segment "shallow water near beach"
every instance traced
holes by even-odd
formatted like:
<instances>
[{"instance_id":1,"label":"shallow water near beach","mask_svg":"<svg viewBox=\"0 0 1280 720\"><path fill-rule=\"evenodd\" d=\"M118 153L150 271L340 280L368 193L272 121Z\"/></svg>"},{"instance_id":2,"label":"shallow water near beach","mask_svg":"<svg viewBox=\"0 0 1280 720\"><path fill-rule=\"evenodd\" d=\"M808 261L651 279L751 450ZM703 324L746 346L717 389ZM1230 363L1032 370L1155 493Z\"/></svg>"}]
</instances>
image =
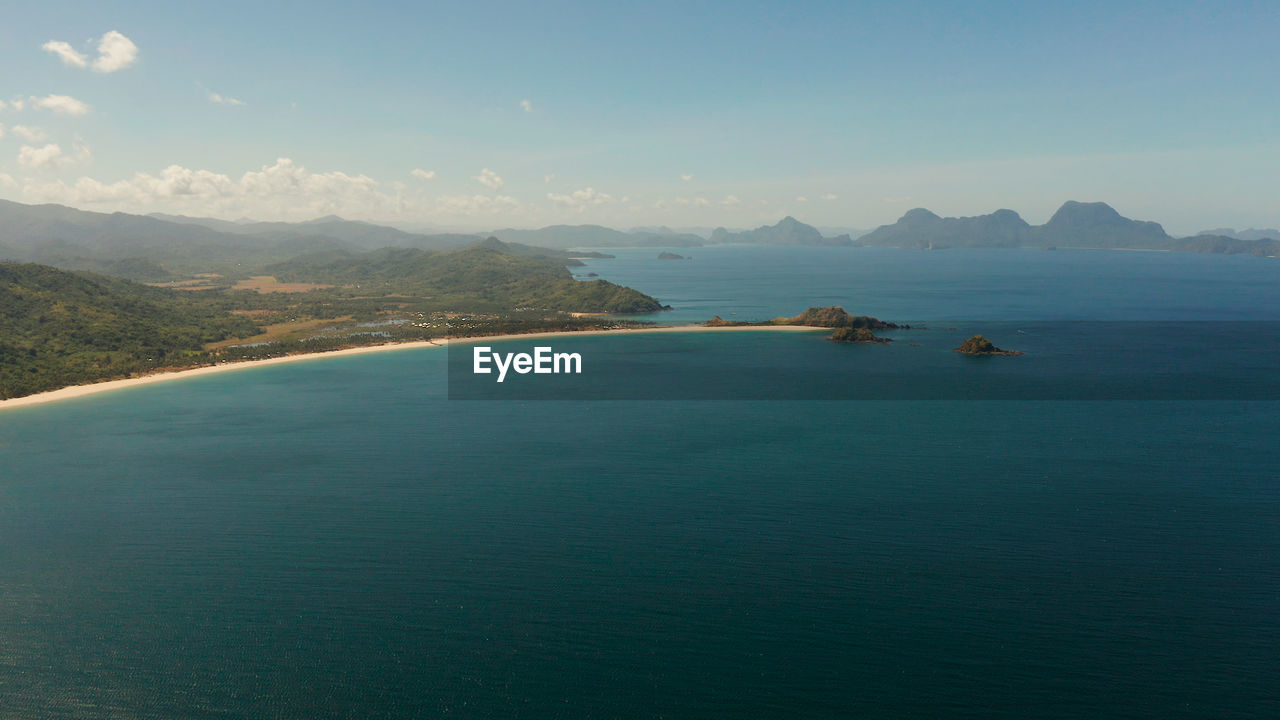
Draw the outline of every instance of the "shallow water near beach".
<instances>
[{"instance_id":1,"label":"shallow water near beach","mask_svg":"<svg viewBox=\"0 0 1280 720\"><path fill-rule=\"evenodd\" d=\"M1261 341L1246 354L1224 354L1219 381L1234 393L1196 399L1142 394L1142 354L1080 362L1101 377L1130 379L1085 402L1046 395L962 401L951 396L749 400L448 400L447 351L435 348L314 360L181 380L0 413L0 716L21 718L430 717L1261 717L1278 712L1280 608L1280 405L1239 390L1276 365L1277 347ZM1096 344L1120 349L1159 322L1204 321L1223 344L1249 322L1280 320L1280 267L1274 260L1160 253L739 248L691 248L692 261L656 261L657 249L625 250L580 270L644 289L676 307L660 320L761 319L828 304L932 329L897 334L891 347L838 347L811 334L656 335L575 339L589 364L594 352L632 358L625 384L713 387L725 370L707 358L752 356L750 368L876 368L878 349L928 361L892 363L902 377L924 387L950 362L948 322L1028 352L1023 358L986 358L1047 387L1063 372L1049 340L1018 331L1088 320ZM1203 333L1163 333L1159 360L1202 358Z\"/></svg>"}]
</instances>

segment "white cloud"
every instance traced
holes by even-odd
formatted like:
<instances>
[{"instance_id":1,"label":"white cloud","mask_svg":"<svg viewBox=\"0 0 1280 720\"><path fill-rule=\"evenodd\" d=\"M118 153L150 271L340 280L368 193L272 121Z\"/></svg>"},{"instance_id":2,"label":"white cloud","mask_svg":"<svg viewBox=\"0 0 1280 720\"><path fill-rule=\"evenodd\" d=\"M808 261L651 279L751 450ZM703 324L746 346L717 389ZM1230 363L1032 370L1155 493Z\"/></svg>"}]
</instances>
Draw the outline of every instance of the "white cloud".
<instances>
[{"instance_id":1,"label":"white cloud","mask_svg":"<svg viewBox=\"0 0 1280 720\"><path fill-rule=\"evenodd\" d=\"M87 66L88 62L87 57L83 54L77 51L68 43L61 41L52 41L52 40L43 44L42 49L52 53L60 57L64 64L75 67L83 68Z\"/></svg>"},{"instance_id":2,"label":"white cloud","mask_svg":"<svg viewBox=\"0 0 1280 720\"><path fill-rule=\"evenodd\" d=\"M19 137L27 142L40 142L48 138L47 134L42 128L34 126L16 125L10 128L14 135ZM0 137L3 137L3 132L0 130Z\"/></svg>"},{"instance_id":3,"label":"white cloud","mask_svg":"<svg viewBox=\"0 0 1280 720\"><path fill-rule=\"evenodd\" d=\"M436 199L434 213L439 214L473 216L483 216L504 214L521 211L524 207L517 199L507 196L487 196L478 195L443 196Z\"/></svg>"},{"instance_id":4,"label":"white cloud","mask_svg":"<svg viewBox=\"0 0 1280 720\"><path fill-rule=\"evenodd\" d=\"M73 116L84 115L90 111L90 107L81 101L69 96L63 95L51 94L42 98L30 97L29 101L36 107L50 110L54 112ZM15 103L16 110L22 108Z\"/></svg>"},{"instance_id":5,"label":"white cloud","mask_svg":"<svg viewBox=\"0 0 1280 720\"><path fill-rule=\"evenodd\" d=\"M566 195L562 194L548 193L547 197L559 208L574 210L582 212L587 206L609 204L615 199L609 194L597 192L592 186Z\"/></svg>"},{"instance_id":6,"label":"white cloud","mask_svg":"<svg viewBox=\"0 0 1280 720\"><path fill-rule=\"evenodd\" d=\"M51 40L42 45L42 49L58 56L66 65L81 68L91 67L95 72L110 73L124 69L134 64L138 55L138 48L130 39L118 31L113 30L102 34L97 46L97 57L90 63L88 56L80 52L64 41Z\"/></svg>"},{"instance_id":7,"label":"white cloud","mask_svg":"<svg viewBox=\"0 0 1280 720\"><path fill-rule=\"evenodd\" d=\"M837 195L829 193L821 196L821 199L825 201L833 201L837 199Z\"/></svg>"},{"instance_id":8,"label":"white cloud","mask_svg":"<svg viewBox=\"0 0 1280 720\"><path fill-rule=\"evenodd\" d=\"M7 188L16 188L18 185L17 181L9 175L4 173L0 173L0 187Z\"/></svg>"},{"instance_id":9,"label":"white cloud","mask_svg":"<svg viewBox=\"0 0 1280 720\"><path fill-rule=\"evenodd\" d=\"M6 108L6 104L4 100L0 100L0 111L2 111Z\"/></svg>"},{"instance_id":10,"label":"white cloud","mask_svg":"<svg viewBox=\"0 0 1280 720\"><path fill-rule=\"evenodd\" d=\"M680 177L682 181L687 182L691 181L695 176L692 174L687 174L681 173Z\"/></svg>"},{"instance_id":11,"label":"white cloud","mask_svg":"<svg viewBox=\"0 0 1280 720\"><path fill-rule=\"evenodd\" d=\"M64 156L62 148L56 144L51 143L42 147L22 146L17 157L18 163L24 167L35 169L42 169L55 168L67 164L73 160Z\"/></svg>"},{"instance_id":12,"label":"white cloud","mask_svg":"<svg viewBox=\"0 0 1280 720\"><path fill-rule=\"evenodd\" d=\"M5 135L5 129L3 125L0 125L0 139L3 139Z\"/></svg>"},{"instance_id":13,"label":"white cloud","mask_svg":"<svg viewBox=\"0 0 1280 720\"><path fill-rule=\"evenodd\" d=\"M208 91L207 94L209 101L213 103L234 106L243 106L247 104L245 102L236 98L222 95L212 91Z\"/></svg>"},{"instance_id":14,"label":"white cloud","mask_svg":"<svg viewBox=\"0 0 1280 720\"><path fill-rule=\"evenodd\" d=\"M741 200L737 196L733 195L728 195L722 200L720 204L726 206L736 206L741 204Z\"/></svg>"},{"instance_id":15,"label":"white cloud","mask_svg":"<svg viewBox=\"0 0 1280 720\"><path fill-rule=\"evenodd\" d=\"M707 207L712 203L709 200L703 197L679 197L674 200L677 204L686 206Z\"/></svg>"},{"instance_id":16,"label":"white cloud","mask_svg":"<svg viewBox=\"0 0 1280 720\"><path fill-rule=\"evenodd\" d=\"M87 176L72 182L25 179L21 185L24 202L54 202L73 206L136 212L162 211L183 214L220 217L255 217L265 219L303 220L331 214L357 218L386 221L396 218L443 221L482 218L487 225L493 217L522 215L532 208L509 196L469 195L434 197L420 188L396 182L380 183L364 175L350 175L339 171L314 173L284 157L258 170L246 172L238 179L225 174L172 165L157 174L139 173L127 179L107 183Z\"/></svg>"},{"instance_id":17,"label":"white cloud","mask_svg":"<svg viewBox=\"0 0 1280 720\"><path fill-rule=\"evenodd\" d=\"M557 176L553 174L548 174L544 176L544 184L550 184Z\"/></svg>"},{"instance_id":18,"label":"white cloud","mask_svg":"<svg viewBox=\"0 0 1280 720\"><path fill-rule=\"evenodd\" d=\"M473 178L490 190L497 191L501 189L504 185L504 181L494 172L488 168L484 168L479 175Z\"/></svg>"},{"instance_id":19,"label":"white cloud","mask_svg":"<svg viewBox=\"0 0 1280 720\"><path fill-rule=\"evenodd\" d=\"M805 196L797 196L795 200L796 200L796 202L804 203L809 201L809 199Z\"/></svg>"},{"instance_id":20,"label":"white cloud","mask_svg":"<svg viewBox=\"0 0 1280 720\"><path fill-rule=\"evenodd\" d=\"M23 99L19 98L14 98L9 103L10 107L15 111L20 111L24 109L26 103ZM2 108L2 104L0 104L0 108Z\"/></svg>"},{"instance_id":21,"label":"white cloud","mask_svg":"<svg viewBox=\"0 0 1280 720\"><path fill-rule=\"evenodd\" d=\"M410 173L410 175L416 178L427 181L434 180L437 176L435 171L429 171L418 168L414 168Z\"/></svg>"},{"instance_id":22,"label":"white cloud","mask_svg":"<svg viewBox=\"0 0 1280 720\"><path fill-rule=\"evenodd\" d=\"M104 34L100 40L98 46L99 57L95 59L92 66L95 71L103 73L109 73L127 68L136 61L138 50L137 46L128 38L117 31L113 30Z\"/></svg>"},{"instance_id":23,"label":"white cloud","mask_svg":"<svg viewBox=\"0 0 1280 720\"><path fill-rule=\"evenodd\" d=\"M520 106L526 113L530 113L533 111L533 107L532 102L528 99L524 99L520 101Z\"/></svg>"}]
</instances>

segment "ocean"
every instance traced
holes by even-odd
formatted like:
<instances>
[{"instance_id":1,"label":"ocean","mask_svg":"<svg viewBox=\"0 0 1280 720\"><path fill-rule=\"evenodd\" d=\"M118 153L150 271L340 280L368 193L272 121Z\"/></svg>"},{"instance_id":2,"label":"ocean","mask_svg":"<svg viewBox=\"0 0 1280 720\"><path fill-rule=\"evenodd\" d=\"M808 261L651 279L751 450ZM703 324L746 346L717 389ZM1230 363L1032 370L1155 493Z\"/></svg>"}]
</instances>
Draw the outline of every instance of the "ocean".
<instances>
[{"instance_id":1,"label":"ocean","mask_svg":"<svg viewBox=\"0 0 1280 720\"><path fill-rule=\"evenodd\" d=\"M584 355L584 375L555 377L567 394L533 393L493 401L458 398L447 351L432 348L329 358L200 377L0 412L0 718L805 717L1277 717L1280 707L1280 415L1274 376L1280 364L1280 265L1274 259L1142 252L720 247L674 250L692 261L657 261L658 249L619 250L580 269L651 293L675 308L653 320L766 319L824 304L926 328L891 332L892 346L838 346L813 333L676 334L566 339ZM1028 354L1018 358L963 358L947 349L974 331ZM871 376L873 393L841 391Z\"/></svg>"}]
</instances>

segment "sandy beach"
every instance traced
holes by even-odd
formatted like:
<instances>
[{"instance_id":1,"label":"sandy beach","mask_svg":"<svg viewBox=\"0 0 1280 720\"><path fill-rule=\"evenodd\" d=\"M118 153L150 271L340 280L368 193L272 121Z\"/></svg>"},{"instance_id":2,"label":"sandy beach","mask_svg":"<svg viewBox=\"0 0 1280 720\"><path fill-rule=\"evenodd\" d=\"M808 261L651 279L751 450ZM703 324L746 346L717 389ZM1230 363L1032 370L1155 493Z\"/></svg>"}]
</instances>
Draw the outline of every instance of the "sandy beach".
<instances>
[{"instance_id":1,"label":"sandy beach","mask_svg":"<svg viewBox=\"0 0 1280 720\"><path fill-rule=\"evenodd\" d=\"M831 329L794 325L708 327L700 325L681 325L639 328L624 328L603 330L561 331L448 338L364 346L314 353L303 353L259 360L240 361L200 367L155 373L143 376L67 387L17 398L0 400L0 411L19 407L30 406L155 383L263 366L358 354L445 346L455 343L495 342L520 339L619 334L642 334L684 332L817 332Z\"/></svg>"}]
</instances>

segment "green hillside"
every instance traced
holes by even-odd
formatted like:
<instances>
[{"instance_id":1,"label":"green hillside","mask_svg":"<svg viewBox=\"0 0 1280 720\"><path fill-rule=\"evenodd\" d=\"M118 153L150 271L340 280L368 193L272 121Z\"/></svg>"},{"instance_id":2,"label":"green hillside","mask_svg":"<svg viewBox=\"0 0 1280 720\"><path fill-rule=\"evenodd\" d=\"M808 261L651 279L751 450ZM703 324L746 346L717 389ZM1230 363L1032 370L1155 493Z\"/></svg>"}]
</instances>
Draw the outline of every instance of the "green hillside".
<instances>
[{"instance_id":1,"label":"green hillside","mask_svg":"<svg viewBox=\"0 0 1280 720\"><path fill-rule=\"evenodd\" d=\"M436 252L416 249L386 248L365 253L326 252L306 255L267 267L265 271L283 281L324 283L340 286L339 294L352 295L384 294L418 298L436 310L468 311L533 310L561 312L648 313L664 309L659 301L638 291L601 280L575 281L559 257L516 255L495 240L482 245L451 252Z\"/></svg>"},{"instance_id":2,"label":"green hillside","mask_svg":"<svg viewBox=\"0 0 1280 720\"><path fill-rule=\"evenodd\" d=\"M73 384L119 377L167 366L195 364L206 357L203 345L230 337L253 335L257 329L250 319L229 313L205 296L151 287L120 279L67 271L31 264L0 263L0 398L9 398Z\"/></svg>"}]
</instances>

